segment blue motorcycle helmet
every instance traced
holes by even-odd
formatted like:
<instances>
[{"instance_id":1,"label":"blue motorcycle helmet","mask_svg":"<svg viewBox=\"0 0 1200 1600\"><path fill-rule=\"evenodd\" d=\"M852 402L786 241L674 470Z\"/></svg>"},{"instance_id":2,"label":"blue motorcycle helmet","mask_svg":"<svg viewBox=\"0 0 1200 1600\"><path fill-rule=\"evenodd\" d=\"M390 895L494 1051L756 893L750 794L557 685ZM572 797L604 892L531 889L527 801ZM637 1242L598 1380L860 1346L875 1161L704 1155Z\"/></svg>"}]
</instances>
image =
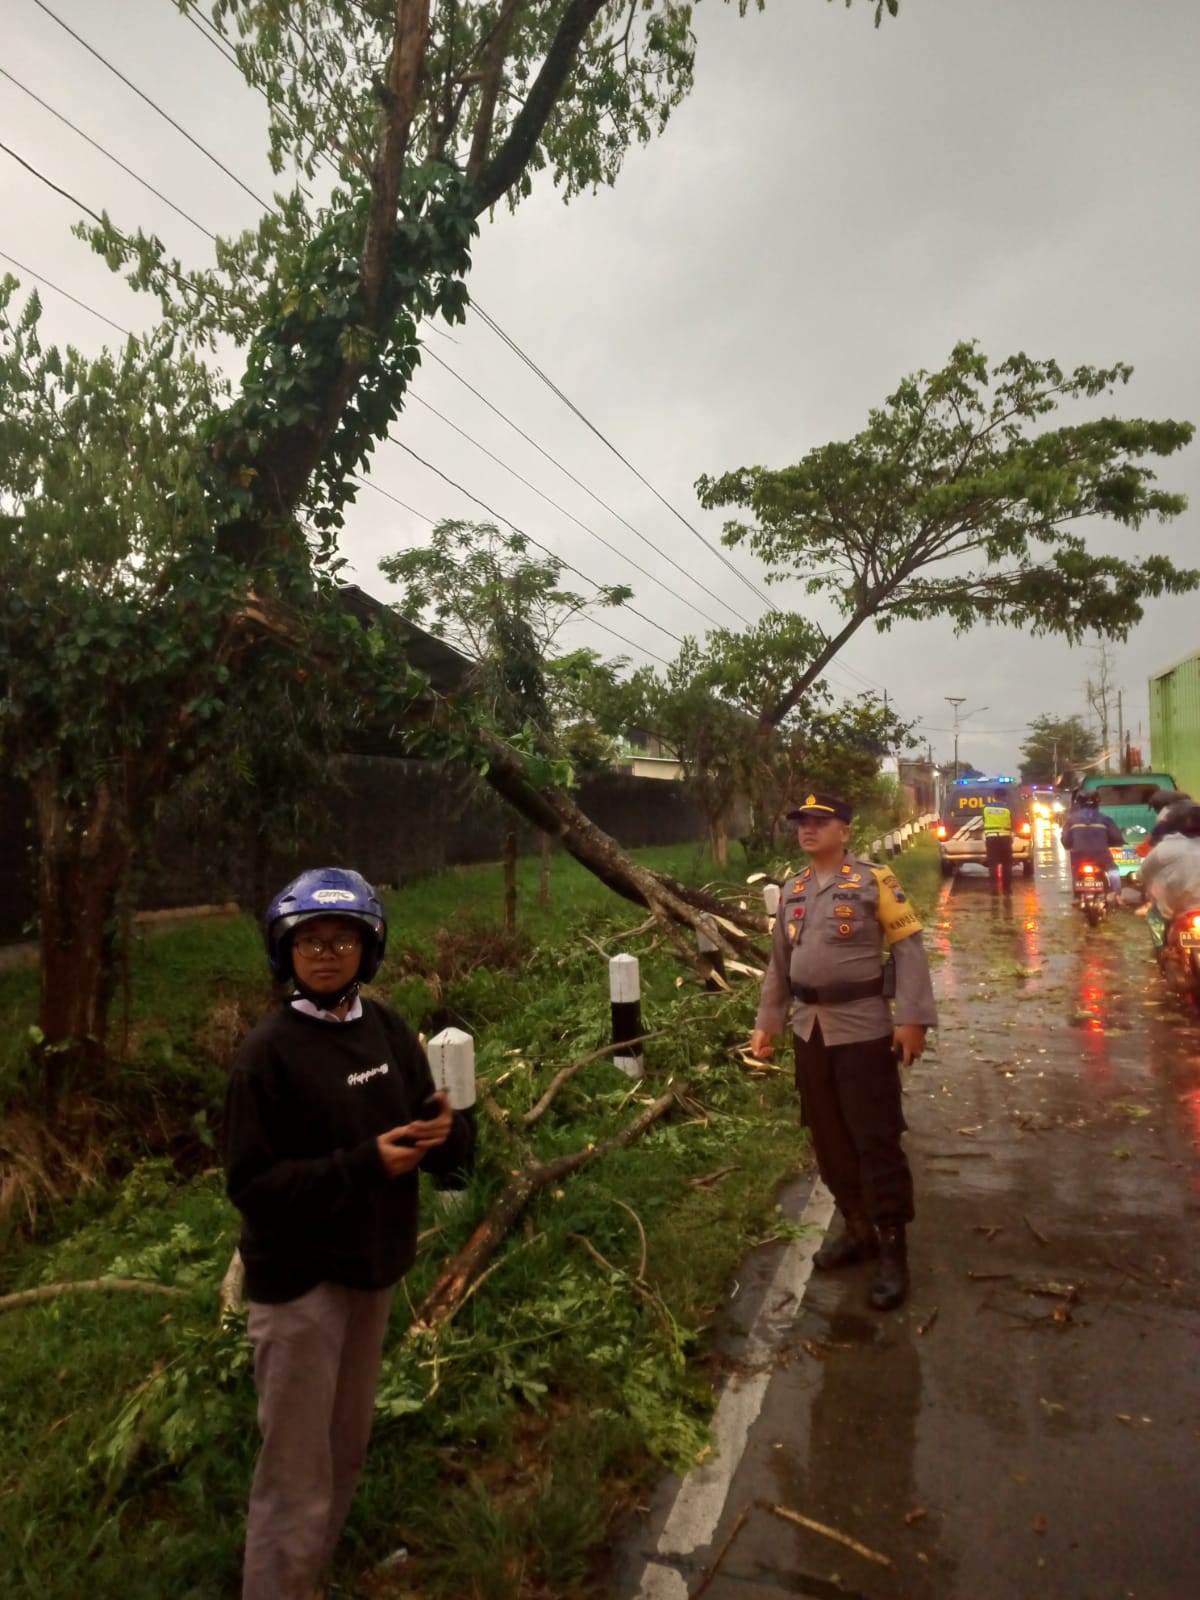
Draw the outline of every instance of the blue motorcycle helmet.
<instances>
[{"instance_id":1,"label":"blue motorcycle helmet","mask_svg":"<svg viewBox=\"0 0 1200 1600\"><path fill-rule=\"evenodd\" d=\"M363 950L355 984L371 981L383 961L387 937L387 922L383 907L372 886L356 871L332 866L304 871L273 897L264 916L264 933L267 957L272 974L281 981L295 980L291 949L292 935L302 923L321 917L336 916L359 924L363 931Z\"/></svg>"}]
</instances>

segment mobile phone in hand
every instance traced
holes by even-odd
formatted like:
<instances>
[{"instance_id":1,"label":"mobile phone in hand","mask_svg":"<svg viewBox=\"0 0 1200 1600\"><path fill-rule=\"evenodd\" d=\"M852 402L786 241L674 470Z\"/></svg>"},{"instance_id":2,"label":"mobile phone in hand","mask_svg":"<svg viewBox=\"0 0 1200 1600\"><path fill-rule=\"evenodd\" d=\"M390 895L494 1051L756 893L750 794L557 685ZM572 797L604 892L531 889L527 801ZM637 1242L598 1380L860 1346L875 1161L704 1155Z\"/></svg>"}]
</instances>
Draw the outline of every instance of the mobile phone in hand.
<instances>
[{"instance_id":1,"label":"mobile phone in hand","mask_svg":"<svg viewBox=\"0 0 1200 1600\"><path fill-rule=\"evenodd\" d=\"M417 1121L429 1121L435 1119L441 1112L441 1103L436 1095L430 1095L423 1100L412 1120ZM414 1147L417 1141L411 1137L405 1136L394 1141L400 1145L406 1147Z\"/></svg>"}]
</instances>

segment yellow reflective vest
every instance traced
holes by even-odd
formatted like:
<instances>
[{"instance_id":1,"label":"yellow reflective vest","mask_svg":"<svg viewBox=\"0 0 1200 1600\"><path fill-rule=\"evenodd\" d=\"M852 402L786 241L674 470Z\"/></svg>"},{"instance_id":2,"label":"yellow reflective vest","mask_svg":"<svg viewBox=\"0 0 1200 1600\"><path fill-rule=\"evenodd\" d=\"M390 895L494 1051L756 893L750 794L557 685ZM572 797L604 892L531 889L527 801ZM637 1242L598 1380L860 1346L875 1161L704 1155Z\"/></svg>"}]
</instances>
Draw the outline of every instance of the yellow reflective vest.
<instances>
[{"instance_id":1,"label":"yellow reflective vest","mask_svg":"<svg viewBox=\"0 0 1200 1600\"><path fill-rule=\"evenodd\" d=\"M1012 835L1012 816L1008 807L998 803L989 803L983 807L983 829L985 837L1007 837Z\"/></svg>"}]
</instances>

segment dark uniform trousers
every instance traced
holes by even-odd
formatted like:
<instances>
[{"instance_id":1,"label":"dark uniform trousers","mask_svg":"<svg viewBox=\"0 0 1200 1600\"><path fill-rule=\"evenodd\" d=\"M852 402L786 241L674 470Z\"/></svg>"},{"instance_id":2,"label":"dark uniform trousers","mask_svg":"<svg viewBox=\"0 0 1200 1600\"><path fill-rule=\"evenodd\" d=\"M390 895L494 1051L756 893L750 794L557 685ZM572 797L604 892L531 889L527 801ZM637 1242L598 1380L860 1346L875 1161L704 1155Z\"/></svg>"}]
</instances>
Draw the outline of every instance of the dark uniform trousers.
<instances>
[{"instance_id":1,"label":"dark uniform trousers","mask_svg":"<svg viewBox=\"0 0 1200 1600\"><path fill-rule=\"evenodd\" d=\"M912 1176L901 1142L906 1125L902 1109L900 1074L890 1035L871 1040L830 1046L824 1040L817 1021L808 1040L794 1034L796 1078L804 1122L810 1132L820 1175L844 1216L867 1217L877 1225L908 1224L914 1217Z\"/></svg>"},{"instance_id":2,"label":"dark uniform trousers","mask_svg":"<svg viewBox=\"0 0 1200 1600\"><path fill-rule=\"evenodd\" d=\"M998 875L1004 892L1011 890L1013 873L1013 839L1011 835L990 834L985 839L986 864L989 877L995 882Z\"/></svg>"}]
</instances>

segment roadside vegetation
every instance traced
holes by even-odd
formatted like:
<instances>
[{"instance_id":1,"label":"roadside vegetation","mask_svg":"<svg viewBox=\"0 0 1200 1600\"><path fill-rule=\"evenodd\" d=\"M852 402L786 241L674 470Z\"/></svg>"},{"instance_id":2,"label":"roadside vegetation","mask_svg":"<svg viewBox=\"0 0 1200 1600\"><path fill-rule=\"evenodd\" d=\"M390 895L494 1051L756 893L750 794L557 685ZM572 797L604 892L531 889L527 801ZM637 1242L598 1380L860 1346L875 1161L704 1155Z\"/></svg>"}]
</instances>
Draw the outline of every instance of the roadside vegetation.
<instances>
[{"instance_id":1,"label":"roadside vegetation","mask_svg":"<svg viewBox=\"0 0 1200 1600\"><path fill-rule=\"evenodd\" d=\"M537 906L537 862L521 863L518 934L501 932L501 868L457 870L388 896L393 933L379 991L427 1031L452 1020L476 1035L482 1089L480 1165L460 1206L428 1192L420 1261L397 1293L371 1460L342 1552L346 1571L366 1593L482 1600L589 1595L612 1520L665 1467L685 1467L705 1455L715 1366L708 1339L734 1266L755 1246L793 1232L776 1203L778 1184L805 1163L805 1145L787 1069L750 1068L742 1058L758 984L740 979L731 993L706 994L629 908L569 859L555 859L548 909ZM220 1323L216 1296L237 1232L214 1162L221 1090L229 1051L270 1001L255 924L245 917L180 926L139 941L131 969L125 1061L116 1085L125 1107L66 1107L59 1199L28 1170L12 1205L0 1293L95 1278L143 1279L183 1293L82 1291L0 1313L0 1577L6 1591L60 1599L234 1594L246 1490L256 1445L249 1351L240 1314ZM603 1142L674 1084L680 1101L637 1141L537 1194L469 1299L434 1333L412 1333L413 1309L528 1155L542 1161ZM641 957L647 1074L634 1084L602 1057L579 1070L533 1127L523 1121L556 1072L608 1043L606 956L622 949ZM34 971L2 974L6 1169L22 1171L14 1130L37 1123L24 1091L19 1045L36 1000ZM938 891L936 853L925 843L897 864L917 903ZM641 852L657 869L708 882L710 869L691 848ZM750 900L745 883L726 878L724 892ZM403 1565L382 1565L401 1543L410 1551Z\"/></svg>"}]
</instances>

